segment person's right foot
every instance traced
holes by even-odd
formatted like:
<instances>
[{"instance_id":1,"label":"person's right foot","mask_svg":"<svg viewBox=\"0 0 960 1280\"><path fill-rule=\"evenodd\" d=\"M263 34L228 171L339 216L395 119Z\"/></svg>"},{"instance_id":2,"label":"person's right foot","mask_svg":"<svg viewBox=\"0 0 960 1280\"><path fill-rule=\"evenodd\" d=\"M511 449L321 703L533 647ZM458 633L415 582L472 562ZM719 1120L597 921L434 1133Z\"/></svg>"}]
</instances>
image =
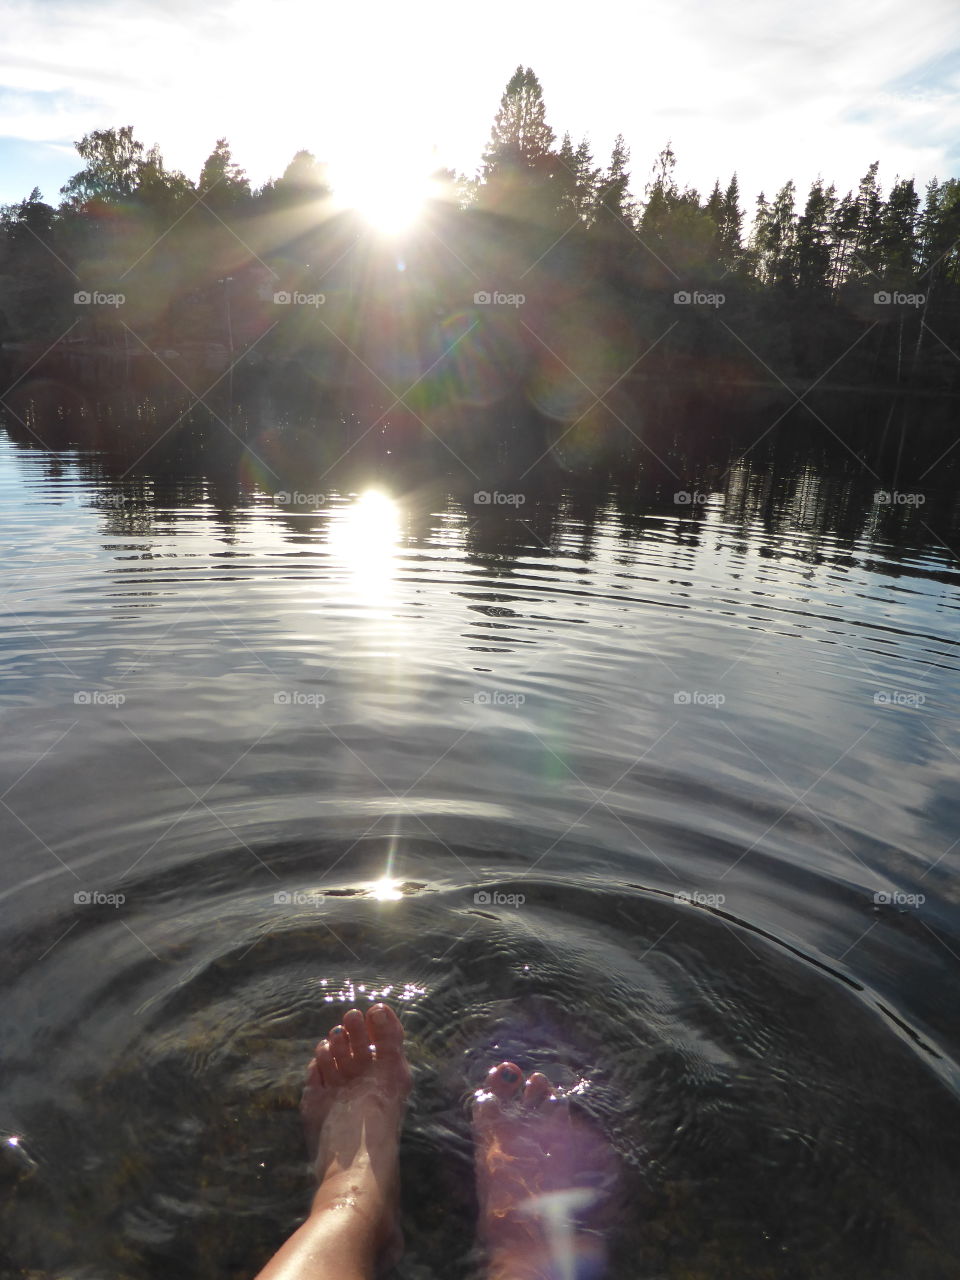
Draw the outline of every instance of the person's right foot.
<instances>
[{"instance_id":1,"label":"person's right foot","mask_svg":"<svg viewBox=\"0 0 960 1280\"><path fill-rule=\"evenodd\" d=\"M584 1175L609 1169L609 1152L597 1129L571 1114L569 1104L542 1073L533 1073L525 1083L517 1065L506 1061L490 1071L483 1086L474 1095L473 1116L477 1184L480 1207L480 1234L489 1255L491 1280L534 1280L599 1274L603 1261L602 1241L579 1226L585 1210L598 1199L598 1191L584 1184Z\"/></svg>"}]
</instances>

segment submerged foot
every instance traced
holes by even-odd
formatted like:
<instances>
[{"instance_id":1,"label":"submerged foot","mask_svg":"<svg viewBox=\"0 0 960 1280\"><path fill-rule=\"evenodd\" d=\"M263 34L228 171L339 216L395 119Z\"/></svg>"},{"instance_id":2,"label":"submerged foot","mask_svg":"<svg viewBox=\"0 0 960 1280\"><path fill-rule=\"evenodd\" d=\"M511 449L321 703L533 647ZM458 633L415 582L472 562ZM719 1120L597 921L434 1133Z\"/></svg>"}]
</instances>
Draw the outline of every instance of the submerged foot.
<instances>
[{"instance_id":1,"label":"submerged foot","mask_svg":"<svg viewBox=\"0 0 960 1280\"><path fill-rule=\"evenodd\" d=\"M491 1280L581 1280L602 1274L604 1255L601 1237L585 1228L586 1215L603 1194L598 1188L610 1171L610 1153L598 1130L577 1115L545 1075L535 1072L525 1081L516 1065L506 1061L490 1071L483 1086L474 1095L473 1116L477 1185L480 1208L480 1234L489 1256Z\"/></svg>"},{"instance_id":2,"label":"submerged foot","mask_svg":"<svg viewBox=\"0 0 960 1280\"><path fill-rule=\"evenodd\" d=\"M317 1047L309 1065L301 1106L309 1151L319 1185L314 1202L314 1209L351 1207L368 1223L381 1259L387 1266L394 1262L403 1248L398 1222L398 1148L399 1130L411 1081L409 1066L403 1052L403 1029L396 1015L386 1005L375 1005L365 1014L353 1008Z\"/></svg>"}]
</instances>

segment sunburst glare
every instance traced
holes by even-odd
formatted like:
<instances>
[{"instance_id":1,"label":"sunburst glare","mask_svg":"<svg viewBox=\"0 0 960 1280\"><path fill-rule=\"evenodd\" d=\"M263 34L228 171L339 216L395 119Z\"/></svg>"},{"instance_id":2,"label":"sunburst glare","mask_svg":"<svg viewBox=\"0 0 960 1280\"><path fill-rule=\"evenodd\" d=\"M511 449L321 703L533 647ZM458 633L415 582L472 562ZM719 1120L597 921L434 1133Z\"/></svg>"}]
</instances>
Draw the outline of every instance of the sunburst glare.
<instances>
[{"instance_id":1,"label":"sunburst glare","mask_svg":"<svg viewBox=\"0 0 960 1280\"><path fill-rule=\"evenodd\" d=\"M391 594L397 544L400 536L400 513L396 502L384 492L370 489L364 492L346 507L336 512L332 519L329 540L330 553L350 572L355 590L364 602L373 605L385 602Z\"/></svg>"},{"instance_id":2,"label":"sunburst glare","mask_svg":"<svg viewBox=\"0 0 960 1280\"><path fill-rule=\"evenodd\" d=\"M375 231L384 236L396 236L412 227L421 216L427 201L436 194L435 185L426 171L420 171L398 156L372 164L364 157L363 165L342 163L332 168L331 175L336 200L342 206L355 210Z\"/></svg>"},{"instance_id":3,"label":"sunburst glare","mask_svg":"<svg viewBox=\"0 0 960 1280\"><path fill-rule=\"evenodd\" d=\"M372 896L379 901L388 901L399 900L403 895L400 890L401 882L387 875L372 883L371 890Z\"/></svg>"}]
</instances>

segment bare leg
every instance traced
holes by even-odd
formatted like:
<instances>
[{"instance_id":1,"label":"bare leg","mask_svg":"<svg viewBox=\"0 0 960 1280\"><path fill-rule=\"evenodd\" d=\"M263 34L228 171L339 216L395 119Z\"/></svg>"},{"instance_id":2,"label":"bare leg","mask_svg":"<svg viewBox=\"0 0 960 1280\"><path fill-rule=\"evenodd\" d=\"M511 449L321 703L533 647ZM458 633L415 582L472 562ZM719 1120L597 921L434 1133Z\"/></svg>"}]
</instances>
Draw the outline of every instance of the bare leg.
<instances>
[{"instance_id":1,"label":"bare leg","mask_svg":"<svg viewBox=\"0 0 960 1280\"><path fill-rule=\"evenodd\" d=\"M319 1184L307 1219L264 1268L256 1280L371 1280L379 1263L394 1261L403 1247L397 1219L399 1129L410 1085L409 1067L403 1052L403 1031L397 1016L385 1005L375 1005L365 1015L353 1008L319 1045L309 1065L301 1106L310 1151Z\"/></svg>"}]
</instances>

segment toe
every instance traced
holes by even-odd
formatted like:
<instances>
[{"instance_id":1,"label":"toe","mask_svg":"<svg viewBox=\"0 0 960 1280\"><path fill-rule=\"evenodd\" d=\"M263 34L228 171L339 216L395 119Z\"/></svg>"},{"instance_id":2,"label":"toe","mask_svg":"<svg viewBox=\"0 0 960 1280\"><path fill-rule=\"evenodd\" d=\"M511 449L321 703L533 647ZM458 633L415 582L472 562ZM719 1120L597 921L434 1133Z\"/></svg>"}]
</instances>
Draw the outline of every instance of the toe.
<instances>
[{"instance_id":1,"label":"toe","mask_svg":"<svg viewBox=\"0 0 960 1280\"><path fill-rule=\"evenodd\" d=\"M342 1077L346 1078L353 1074L349 1040L344 1027L339 1024L332 1028L327 1037L333 1058Z\"/></svg>"},{"instance_id":2,"label":"toe","mask_svg":"<svg viewBox=\"0 0 960 1280\"><path fill-rule=\"evenodd\" d=\"M376 1056L382 1058L401 1053L403 1041L403 1028L395 1013L386 1005L376 1004L367 1012L367 1024L370 1040L374 1045Z\"/></svg>"},{"instance_id":3,"label":"toe","mask_svg":"<svg viewBox=\"0 0 960 1280\"><path fill-rule=\"evenodd\" d=\"M519 1068L512 1062L506 1061L489 1071L485 1084L488 1090L502 1102L510 1100L516 1096L520 1088L522 1080L522 1074Z\"/></svg>"},{"instance_id":4,"label":"toe","mask_svg":"<svg viewBox=\"0 0 960 1280\"><path fill-rule=\"evenodd\" d=\"M552 1087L548 1078L540 1072L534 1072L529 1077L523 1092L523 1102L525 1106L532 1109L537 1107L552 1094Z\"/></svg>"},{"instance_id":5,"label":"toe","mask_svg":"<svg viewBox=\"0 0 960 1280\"><path fill-rule=\"evenodd\" d=\"M360 1010L352 1009L344 1016L343 1025L346 1031L350 1049L355 1068L360 1071L371 1061L370 1040L365 1018Z\"/></svg>"},{"instance_id":6,"label":"toe","mask_svg":"<svg viewBox=\"0 0 960 1280\"><path fill-rule=\"evenodd\" d=\"M318 1044L315 1055L315 1059L324 1085L329 1086L340 1083L342 1078L328 1041L324 1040Z\"/></svg>"}]
</instances>

